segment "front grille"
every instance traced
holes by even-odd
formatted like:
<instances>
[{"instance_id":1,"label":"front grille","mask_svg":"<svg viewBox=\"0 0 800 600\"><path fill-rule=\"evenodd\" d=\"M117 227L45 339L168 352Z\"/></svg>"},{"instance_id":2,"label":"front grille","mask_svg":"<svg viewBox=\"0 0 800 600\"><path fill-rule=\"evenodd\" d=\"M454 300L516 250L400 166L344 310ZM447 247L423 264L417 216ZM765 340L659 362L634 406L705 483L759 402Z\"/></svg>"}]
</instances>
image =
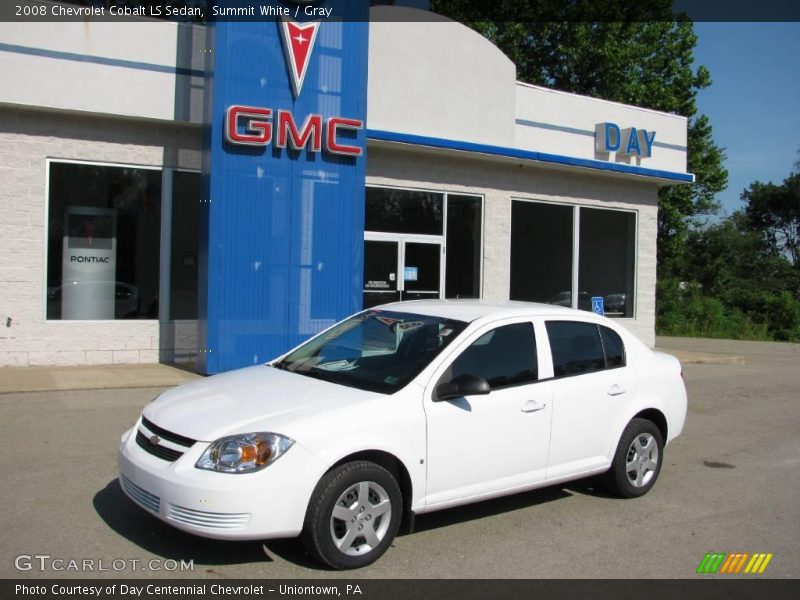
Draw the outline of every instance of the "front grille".
<instances>
[{"instance_id":1,"label":"front grille","mask_svg":"<svg viewBox=\"0 0 800 600\"><path fill-rule=\"evenodd\" d=\"M182 456L185 453L161 445L152 443L142 432L141 430L137 430L136 443L144 450L152 455L167 461L173 462Z\"/></svg>"},{"instance_id":2,"label":"front grille","mask_svg":"<svg viewBox=\"0 0 800 600\"><path fill-rule=\"evenodd\" d=\"M120 474L120 483L124 491L139 505L155 513L159 513L160 503L160 498L138 486L132 482L124 475Z\"/></svg>"},{"instance_id":3,"label":"front grille","mask_svg":"<svg viewBox=\"0 0 800 600\"><path fill-rule=\"evenodd\" d=\"M163 440L188 448L194 445L196 440L171 432L156 425L144 417L142 417L142 425L147 429L149 434L139 429L136 436L136 441L139 446L147 452L163 460L173 462L182 456L185 452L157 443ZM154 443L150 441L151 434L155 434L159 439Z\"/></svg>"},{"instance_id":4,"label":"front grille","mask_svg":"<svg viewBox=\"0 0 800 600\"><path fill-rule=\"evenodd\" d=\"M182 446L187 447L193 446L196 440L168 431L156 425L144 417L142 415L142 425L150 431L163 439Z\"/></svg>"},{"instance_id":5,"label":"front grille","mask_svg":"<svg viewBox=\"0 0 800 600\"><path fill-rule=\"evenodd\" d=\"M207 528L226 529L234 529L243 528L249 524L251 517L251 513L222 513L203 511L188 508L170 504L167 516L168 519L178 522Z\"/></svg>"}]
</instances>

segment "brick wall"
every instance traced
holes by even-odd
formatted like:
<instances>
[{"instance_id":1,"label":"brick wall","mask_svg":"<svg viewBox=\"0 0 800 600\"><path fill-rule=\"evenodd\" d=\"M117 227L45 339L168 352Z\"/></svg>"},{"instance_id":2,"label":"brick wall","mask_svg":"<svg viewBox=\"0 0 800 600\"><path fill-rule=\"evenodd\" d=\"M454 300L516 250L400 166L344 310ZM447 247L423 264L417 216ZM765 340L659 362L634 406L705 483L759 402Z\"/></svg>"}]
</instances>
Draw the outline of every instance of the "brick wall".
<instances>
[{"instance_id":1,"label":"brick wall","mask_svg":"<svg viewBox=\"0 0 800 600\"><path fill-rule=\"evenodd\" d=\"M199 127L163 122L127 120L78 114L36 111L0 106L0 366L134 363L189 359L193 356L194 322L161 325L156 321L49 321L45 320L46 158L199 169L201 136ZM483 276L483 297L497 300L508 299L509 281L511 199L527 198L594 206L627 208L638 211L638 257L636 279L637 299L636 318L619 321L651 346L654 342L657 186L620 177L599 176L485 159L444 157L436 154L396 150L370 145L367 162L368 184L403 186L480 194L485 197Z\"/></svg>"},{"instance_id":2,"label":"brick wall","mask_svg":"<svg viewBox=\"0 0 800 600\"><path fill-rule=\"evenodd\" d=\"M113 119L75 113L35 111L0 105L0 366L96 364L157 362L159 357L159 325L157 321L49 321L45 320L46 158L68 159L150 166L169 166L198 169L200 165L201 134L199 127L162 122Z\"/></svg>"}]
</instances>

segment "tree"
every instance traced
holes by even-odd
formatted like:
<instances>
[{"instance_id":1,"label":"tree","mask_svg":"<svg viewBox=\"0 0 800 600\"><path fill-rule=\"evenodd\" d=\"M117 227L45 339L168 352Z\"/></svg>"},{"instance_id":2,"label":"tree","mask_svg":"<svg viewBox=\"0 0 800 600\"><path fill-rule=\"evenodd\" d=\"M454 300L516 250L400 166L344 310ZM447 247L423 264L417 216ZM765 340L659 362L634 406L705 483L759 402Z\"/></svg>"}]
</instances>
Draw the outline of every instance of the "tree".
<instances>
[{"instance_id":1,"label":"tree","mask_svg":"<svg viewBox=\"0 0 800 600\"><path fill-rule=\"evenodd\" d=\"M746 204L745 213L749 227L760 234L770 252L776 256L787 256L794 268L800 270L800 173L793 173L780 185L769 183L754 182L742 193L741 198Z\"/></svg>"},{"instance_id":2,"label":"tree","mask_svg":"<svg viewBox=\"0 0 800 600\"><path fill-rule=\"evenodd\" d=\"M503 0L487 3L481 0L432 0L432 9L473 28L498 46L516 65L518 79L533 84L678 114L690 119L688 135L688 170L697 176L694 184L661 189L658 228L659 277L680 276L683 268L686 239L690 217L714 211L717 205L713 197L727 186L727 171L723 168L724 152L714 143L711 125L706 116L697 114L696 98L698 91L712 84L709 72L703 65L693 69L693 51L697 40L691 23L685 15L673 16L671 0L631 3L624 0L608 0L602 3L591 0L545 0L526 2Z\"/></svg>"},{"instance_id":3,"label":"tree","mask_svg":"<svg viewBox=\"0 0 800 600\"><path fill-rule=\"evenodd\" d=\"M698 334L719 337L749 337L796 341L800 341L800 270L793 267L784 255L775 253L761 231L754 229L746 212L742 210L719 222L691 229L688 236L685 270L689 279L682 290L666 287L662 296L668 300L659 309L661 324L674 333ZM680 330L693 320L688 330Z\"/></svg>"}]
</instances>

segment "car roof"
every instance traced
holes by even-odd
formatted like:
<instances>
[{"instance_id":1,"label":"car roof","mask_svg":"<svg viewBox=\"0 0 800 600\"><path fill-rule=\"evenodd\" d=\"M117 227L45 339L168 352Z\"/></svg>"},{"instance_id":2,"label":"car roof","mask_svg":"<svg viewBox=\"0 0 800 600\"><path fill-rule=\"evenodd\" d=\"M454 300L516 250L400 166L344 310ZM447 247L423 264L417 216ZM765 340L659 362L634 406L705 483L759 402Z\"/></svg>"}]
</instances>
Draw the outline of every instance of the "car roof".
<instances>
[{"instance_id":1,"label":"car roof","mask_svg":"<svg viewBox=\"0 0 800 600\"><path fill-rule=\"evenodd\" d=\"M569 316L582 317L593 316L591 312L573 309L555 305L539 303L514 301L497 301L466 299L456 299L452 300L417 300L398 302L376 306L372 310L385 310L441 317L470 322L484 317L499 318L511 318L521 316Z\"/></svg>"}]
</instances>

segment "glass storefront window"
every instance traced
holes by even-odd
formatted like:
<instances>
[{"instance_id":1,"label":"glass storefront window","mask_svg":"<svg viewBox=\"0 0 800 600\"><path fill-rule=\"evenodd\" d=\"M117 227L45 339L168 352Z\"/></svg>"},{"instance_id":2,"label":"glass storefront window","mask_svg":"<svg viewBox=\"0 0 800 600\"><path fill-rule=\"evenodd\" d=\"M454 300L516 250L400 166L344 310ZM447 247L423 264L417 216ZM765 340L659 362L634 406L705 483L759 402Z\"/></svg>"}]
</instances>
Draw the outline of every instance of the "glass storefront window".
<instances>
[{"instance_id":1,"label":"glass storefront window","mask_svg":"<svg viewBox=\"0 0 800 600\"><path fill-rule=\"evenodd\" d=\"M635 269L635 213L629 212L581 207L580 212L580 234L579 289L589 297L603 297L605 315L617 317L633 317L633 297Z\"/></svg>"},{"instance_id":2,"label":"glass storefront window","mask_svg":"<svg viewBox=\"0 0 800 600\"><path fill-rule=\"evenodd\" d=\"M603 297L606 316L632 318L634 314L635 251L636 215L630 211L601 209L516 200L512 202L510 299L541 302L592 311L592 297ZM578 240L574 240L574 226L578 218ZM573 275L577 272L577 291L572 287Z\"/></svg>"},{"instance_id":3,"label":"glass storefront window","mask_svg":"<svg viewBox=\"0 0 800 600\"><path fill-rule=\"evenodd\" d=\"M568 307L572 305L573 222L573 207L567 206L514 200L512 204L511 239L510 299L555 304Z\"/></svg>"},{"instance_id":4,"label":"glass storefront window","mask_svg":"<svg viewBox=\"0 0 800 600\"><path fill-rule=\"evenodd\" d=\"M172 176L172 215L170 259L170 310L169 319L174 320L192 320L197 318L198 270L198 242L200 207L200 191L201 177L199 173L175 171Z\"/></svg>"},{"instance_id":5,"label":"glass storefront window","mask_svg":"<svg viewBox=\"0 0 800 600\"><path fill-rule=\"evenodd\" d=\"M481 197L447 194L446 273L445 298L480 298L480 270L482 235L481 208Z\"/></svg>"},{"instance_id":6,"label":"glass storefront window","mask_svg":"<svg viewBox=\"0 0 800 600\"><path fill-rule=\"evenodd\" d=\"M161 170L74 163L50 162L49 167L47 297L47 318L57 320L158 319L158 304L161 209Z\"/></svg>"},{"instance_id":7,"label":"glass storefront window","mask_svg":"<svg viewBox=\"0 0 800 600\"><path fill-rule=\"evenodd\" d=\"M444 194L432 192L376 187L368 187L366 191L365 231L432 235L443 235L443 204Z\"/></svg>"}]
</instances>

